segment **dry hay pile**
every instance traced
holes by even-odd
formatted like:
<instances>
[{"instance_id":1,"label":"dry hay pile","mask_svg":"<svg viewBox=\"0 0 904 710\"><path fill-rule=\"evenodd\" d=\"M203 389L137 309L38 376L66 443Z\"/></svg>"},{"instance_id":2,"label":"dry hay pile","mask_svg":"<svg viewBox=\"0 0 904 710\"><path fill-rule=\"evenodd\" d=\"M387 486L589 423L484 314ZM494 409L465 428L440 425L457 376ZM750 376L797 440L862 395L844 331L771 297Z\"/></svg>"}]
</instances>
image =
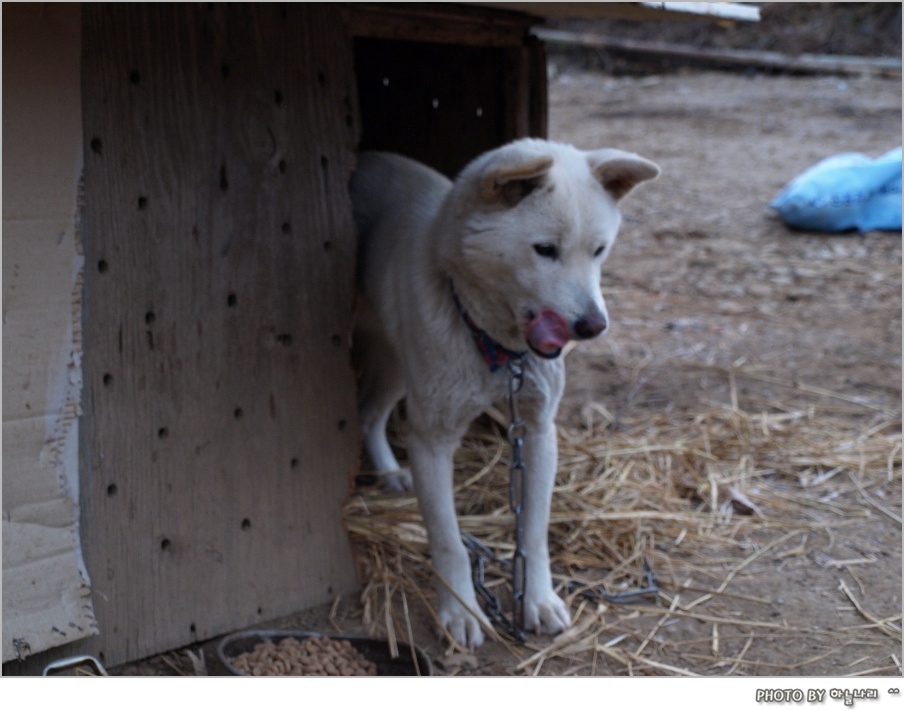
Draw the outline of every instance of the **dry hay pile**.
<instances>
[{"instance_id":1,"label":"dry hay pile","mask_svg":"<svg viewBox=\"0 0 904 710\"><path fill-rule=\"evenodd\" d=\"M900 523L899 502L878 498L871 490L900 491L901 424L899 415L849 397L739 369L722 371L731 384L731 400L724 407L694 414L651 415L613 423L613 415L602 408L588 410L584 429L560 431L559 470L551 515L550 548L558 591L570 602L576 624L557 638L529 636L526 646L511 645L511 673L638 674L671 675L805 673L807 664L833 653L858 635L883 633L901 641L900 615L879 619L859 603L864 591L842 581L837 594L857 612L859 624L831 630L789 626L769 610L775 600L737 592L732 583L759 563L817 554L806 542L881 515ZM411 618L416 603L436 618L426 534L413 497L390 496L371 489L352 498L345 520L370 575L362 600L372 635L414 642ZM456 457L456 492L462 529L476 536L504 560L512 555L513 521L508 506L508 451L501 412L492 412L476 424ZM788 664L745 659L758 640L815 635L827 651ZM785 402L772 402L762 411L744 411L738 404L736 380L744 378L764 379L787 394ZM597 586L612 594L645 586L644 561L656 574L659 592L632 604L610 604L582 593ZM669 642L659 632L677 619L701 620L699 636ZM506 609L507 573L490 571ZM856 674L901 672L898 659L894 666L861 670ZM824 558L823 564L872 564L876 558L840 561ZM713 600L725 601L755 611L744 616Z\"/></svg>"}]
</instances>

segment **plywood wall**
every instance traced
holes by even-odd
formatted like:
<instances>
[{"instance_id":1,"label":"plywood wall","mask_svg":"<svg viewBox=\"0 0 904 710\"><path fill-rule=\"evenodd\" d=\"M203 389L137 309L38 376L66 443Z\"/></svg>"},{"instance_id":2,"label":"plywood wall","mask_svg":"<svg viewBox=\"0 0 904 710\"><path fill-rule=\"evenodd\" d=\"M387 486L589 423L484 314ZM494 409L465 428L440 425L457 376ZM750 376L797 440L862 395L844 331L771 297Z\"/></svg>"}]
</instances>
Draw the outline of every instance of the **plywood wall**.
<instances>
[{"instance_id":1,"label":"plywood wall","mask_svg":"<svg viewBox=\"0 0 904 710\"><path fill-rule=\"evenodd\" d=\"M358 134L351 50L338 5L157 4L85 5L83 66L85 177L83 227L86 263L84 324L85 424L82 437L82 530L101 638L84 646L112 665L269 619L348 593L357 583L339 511L359 461L353 374L347 356L353 298L354 238L346 187Z\"/></svg>"}]
</instances>

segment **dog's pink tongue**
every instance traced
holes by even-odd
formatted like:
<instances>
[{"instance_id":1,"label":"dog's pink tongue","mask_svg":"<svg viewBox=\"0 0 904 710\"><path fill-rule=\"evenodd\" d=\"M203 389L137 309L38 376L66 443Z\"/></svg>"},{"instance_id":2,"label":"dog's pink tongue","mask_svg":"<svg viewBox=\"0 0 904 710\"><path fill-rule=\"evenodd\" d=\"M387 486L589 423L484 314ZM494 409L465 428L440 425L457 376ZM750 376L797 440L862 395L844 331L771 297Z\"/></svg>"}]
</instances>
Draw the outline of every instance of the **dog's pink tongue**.
<instances>
[{"instance_id":1,"label":"dog's pink tongue","mask_svg":"<svg viewBox=\"0 0 904 710\"><path fill-rule=\"evenodd\" d=\"M527 340L533 349L543 355L556 355L568 342L570 338L570 329L565 320L553 310L544 309L527 324Z\"/></svg>"}]
</instances>

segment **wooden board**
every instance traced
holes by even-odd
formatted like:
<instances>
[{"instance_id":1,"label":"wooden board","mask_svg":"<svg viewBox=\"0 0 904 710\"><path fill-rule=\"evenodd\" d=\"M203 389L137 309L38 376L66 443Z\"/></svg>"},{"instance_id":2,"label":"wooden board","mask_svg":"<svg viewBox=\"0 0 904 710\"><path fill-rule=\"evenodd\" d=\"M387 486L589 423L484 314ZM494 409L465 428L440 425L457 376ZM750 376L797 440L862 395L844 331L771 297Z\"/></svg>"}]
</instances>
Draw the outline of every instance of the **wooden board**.
<instances>
[{"instance_id":1,"label":"wooden board","mask_svg":"<svg viewBox=\"0 0 904 710\"><path fill-rule=\"evenodd\" d=\"M101 637L80 647L112 665L284 615L353 590L357 583L340 513L359 459L354 382L348 358L354 260L354 234L346 187L358 132L351 50L340 8L331 5L162 4L84 5L85 281L82 464L82 533Z\"/></svg>"},{"instance_id":2,"label":"wooden board","mask_svg":"<svg viewBox=\"0 0 904 710\"><path fill-rule=\"evenodd\" d=\"M516 47L521 45L529 30L538 19L521 12L508 12L501 8L488 9L460 4L434 3L381 3L352 3L349 7L349 27L352 35L366 37L396 40L441 43L463 46L496 47Z\"/></svg>"},{"instance_id":3,"label":"wooden board","mask_svg":"<svg viewBox=\"0 0 904 710\"><path fill-rule=\"evenodd\" d=\"M643 21L674 20L759 21L761 9L750 3L706 2L466 2L465 5L478 6L530 13L539 19L546 18L613 19Z\"/></svg>"}]
</instances>

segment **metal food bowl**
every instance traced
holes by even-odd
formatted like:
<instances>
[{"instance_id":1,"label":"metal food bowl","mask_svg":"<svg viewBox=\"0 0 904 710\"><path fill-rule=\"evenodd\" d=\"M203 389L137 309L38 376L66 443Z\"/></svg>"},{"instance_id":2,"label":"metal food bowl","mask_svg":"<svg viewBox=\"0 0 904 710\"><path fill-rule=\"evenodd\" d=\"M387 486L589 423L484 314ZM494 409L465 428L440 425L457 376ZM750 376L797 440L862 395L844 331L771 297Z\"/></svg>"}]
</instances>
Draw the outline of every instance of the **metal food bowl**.
<instances>
[{"instance_id":1,"label":"metal food bowl","mask_svg":"<svg viewBox=\"0 0 904 710\"><path fill-rule=\"evenodd\" d=\"M230 634L223 638L217 646L218 659L231 674L239 676L247 675L233 665L232 659L246 652L252 651L257 644L267 642L277 644L285 638L293 638L300 641L310 638L325 637L337 641L347 640L364 657L375 664L377 668L377 676L432 676L432 663L423 651L406 643L398 642L398 657L392 658L388 641L376 639L364 636L327 634L289 630L250 630Z\"/></svg>"}]
</instances>

